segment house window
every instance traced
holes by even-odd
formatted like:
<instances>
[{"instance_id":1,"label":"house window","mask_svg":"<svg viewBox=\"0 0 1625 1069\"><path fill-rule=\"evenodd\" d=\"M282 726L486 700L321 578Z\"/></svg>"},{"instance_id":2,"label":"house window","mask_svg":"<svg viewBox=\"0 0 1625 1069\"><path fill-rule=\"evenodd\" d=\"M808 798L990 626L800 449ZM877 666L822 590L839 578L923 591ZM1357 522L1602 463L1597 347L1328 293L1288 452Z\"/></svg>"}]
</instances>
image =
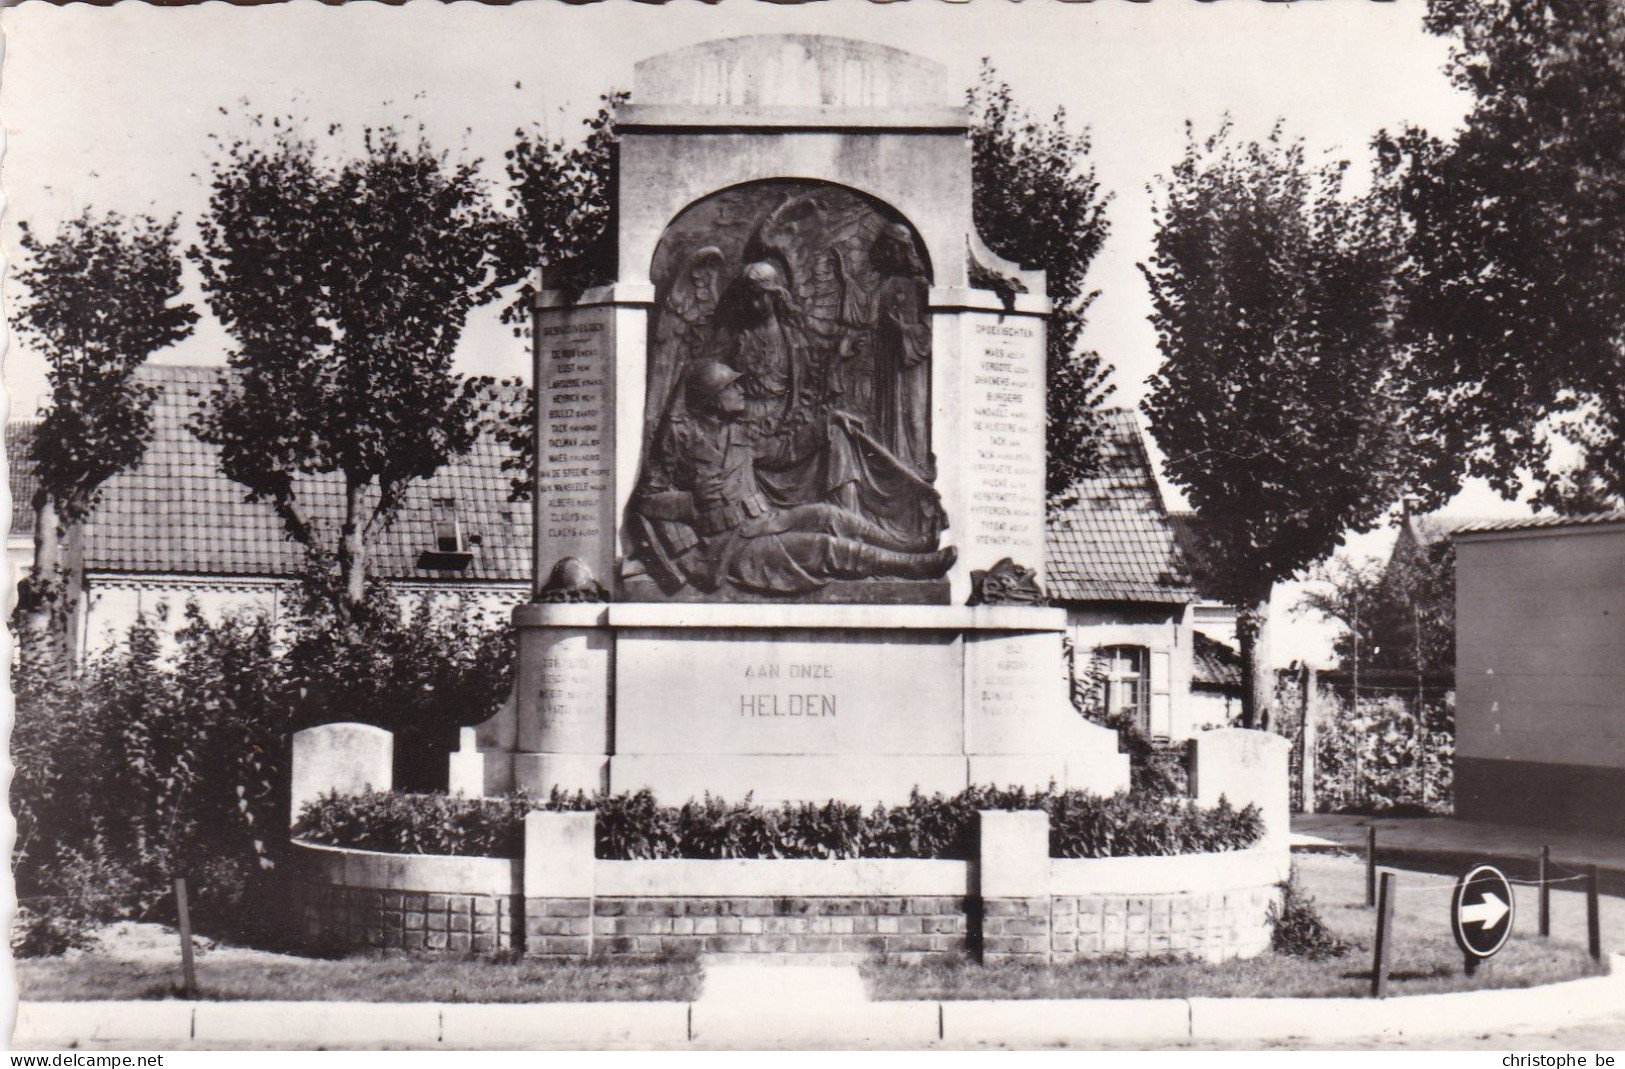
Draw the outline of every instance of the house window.
<instances>
[{"instance_id":1,"label":"house window","mask_svg":"<svg viewBox=\"0 0 1625 1069\"><path fill-rule=\"evenodd\" d=\"M461 553L467 550L464 538L464 534L454 498L435 498L432 503L432 515L431 519L435 550L441 553Z\"/></svg>"},{"instance_id":2,"label":"house window","mask_svg":"<svg viewBox=\"0 0 1625 1069\"><path fill-rule=\"evenodd\" d=\"M1150 683L1148 666L1149 658L1147 648L1138 646L1118 646L1105 648L1100 652L1105 665L1105 711L1107 715L1122 714L1132 718L1144 731L1150 732Z\"/></svg>"}]
</instances>

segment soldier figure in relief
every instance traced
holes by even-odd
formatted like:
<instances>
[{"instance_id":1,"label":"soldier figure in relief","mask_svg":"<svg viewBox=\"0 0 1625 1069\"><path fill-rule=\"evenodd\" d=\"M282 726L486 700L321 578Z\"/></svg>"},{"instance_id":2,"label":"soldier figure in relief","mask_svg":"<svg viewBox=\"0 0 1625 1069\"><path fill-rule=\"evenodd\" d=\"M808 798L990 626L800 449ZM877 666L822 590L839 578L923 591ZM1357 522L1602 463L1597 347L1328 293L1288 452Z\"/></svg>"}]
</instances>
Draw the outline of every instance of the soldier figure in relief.
<instances>
[{"instance_id":1,"label":"soldier figure in relief","mask_svg":"<svg viewBox=\"0 0 1625 1069\"><path fill-rule=\"evenodd\" d=\"M833 501L854 483L871 480L875 457L858 419L838 410L776 437L753 434L745 424L750 408L742 373L716 360L699 360L688 368L683 381L687 414L670 422L659 446L661 476L648 482L632 507L647 520L689 528L695 537L674 562L690 585L711 593L729 585L754 593L785 595L811 592L834 580L885 577L920 580L941 578L957 557L953 547L935 550L936 535L905 538ZM811 481L824 487L823 499L791 503L787 488L806 487Z\"/></svg>"}]
</instances>

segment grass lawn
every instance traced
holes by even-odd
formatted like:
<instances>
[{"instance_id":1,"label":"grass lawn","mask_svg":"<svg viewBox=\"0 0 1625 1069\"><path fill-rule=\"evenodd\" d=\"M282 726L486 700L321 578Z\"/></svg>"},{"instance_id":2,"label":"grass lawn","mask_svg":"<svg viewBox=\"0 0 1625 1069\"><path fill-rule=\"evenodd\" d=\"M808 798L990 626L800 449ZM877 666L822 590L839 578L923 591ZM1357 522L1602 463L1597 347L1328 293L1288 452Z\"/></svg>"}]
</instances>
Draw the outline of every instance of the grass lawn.
<instances>
[{"instance_id":1,"label":"grass lawn","mask_svg":"<svg viewBox=\"0 0 1625 1069\"><path fill-rule=\"evenodd\" d=\"M1354 947L1342 956L1313 962L1269 953L1251 960L1214 965L1181 959L1094 959L1061 966L981 965L960 958L927 965L874 962L862 968L872 998L879 1000L1366 996L1369 992L1375 912L1365 908L1363 862L1351 857L1295 854L1301 886L1313 897L1329 929ZM1519 909L1507 947L1468 978L1448 926L1450 878L1405 872L1398 874L1393 951L1390 961L1388 993L1393 996L1486 988L1526 987L1568 980L1603 971L1586 953L1583 941L1583 902L1574 894L1554 894L1554 937L1542 940L1537 934L1535 888L1515 887Z\"/></svg>"},{"instance_id":2,"label":"grass lawn","mask_svg":"<svg viewBox=\"0 0 1625 1069\"><path fill-rule=\"evenodd\" d=\"M197 976L201 997L211 1000L319 1000L385 1002L426 1002L691 1001L699 996L703 970L695 961L621 962L557 962L523 959L430 957L401 953L358 956L335 960L232 953L223 960L198 960ZM20 960L16 964L19 997L31 1001L124 1000L178 998L179 962L116 960L93 952L76 958Z\"/></svg>"}]
</instances>

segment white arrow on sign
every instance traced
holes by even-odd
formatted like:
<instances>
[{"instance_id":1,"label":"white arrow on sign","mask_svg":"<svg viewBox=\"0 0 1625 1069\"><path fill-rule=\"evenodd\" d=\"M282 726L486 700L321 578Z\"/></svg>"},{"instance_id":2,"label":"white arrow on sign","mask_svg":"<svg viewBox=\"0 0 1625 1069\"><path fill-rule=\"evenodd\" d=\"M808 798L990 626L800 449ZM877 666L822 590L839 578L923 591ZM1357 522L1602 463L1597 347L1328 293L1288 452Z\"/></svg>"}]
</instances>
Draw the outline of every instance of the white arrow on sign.
<instances>
[{"instance_id":1,"label":"white arrow on sign","mask_svg":"<svg viewBox=\"0 0 1625 1069\"><path fill-rule=\"evenodd\" d=\"M1492 892L1485 892L1483 900L1477 903L1461 906L1460 915L1463 924L1478 924L1485 929L1493 928L1509 911L1508 905Z\"/></svg>"}]
</instances>

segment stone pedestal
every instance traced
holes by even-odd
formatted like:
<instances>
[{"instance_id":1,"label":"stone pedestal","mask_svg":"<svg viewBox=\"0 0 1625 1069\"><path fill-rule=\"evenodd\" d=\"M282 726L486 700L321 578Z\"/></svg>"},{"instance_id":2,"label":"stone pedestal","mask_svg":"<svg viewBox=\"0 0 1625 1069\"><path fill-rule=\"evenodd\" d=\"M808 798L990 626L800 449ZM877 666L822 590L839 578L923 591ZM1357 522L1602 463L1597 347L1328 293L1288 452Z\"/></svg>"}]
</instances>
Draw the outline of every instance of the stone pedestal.
<instances>
[{"instance_id":1,"label":"stone pedestal","mask_svg":"<svg viewBox=\"0 0 1625 1069\"><path fill-rule=\"evenodd\" d=\"M515 784L535 793L564 789L653 790L663 801L676 802L705 794L767 802L840 799L863 803L905 801L912 789L953 793L973 783L1090 788L1106 794L1128 785L1127 756L1117 753L1116 734L1084 722L1067 702L1060 651L1063 611L1030 607L616 605L525 606L515 614L521 637L519 752L513 756Z\"/></svg>"},{"instance_id":2,"label":"stone pedestal","mask_svg":"<svg viewBox=\"0 0 1625 1069\"><path fill-rule=\"evenodd\" d=\"M606 624L607 607L593 604L550 605L532 604L516 609L515 622L520 640L516 688L518 717L516 753L513 758L513 786L542 796L556 788L594 792L606 786L607 755L612 751L611 670L613 642Z\"/></svg>"}]
</instances>

